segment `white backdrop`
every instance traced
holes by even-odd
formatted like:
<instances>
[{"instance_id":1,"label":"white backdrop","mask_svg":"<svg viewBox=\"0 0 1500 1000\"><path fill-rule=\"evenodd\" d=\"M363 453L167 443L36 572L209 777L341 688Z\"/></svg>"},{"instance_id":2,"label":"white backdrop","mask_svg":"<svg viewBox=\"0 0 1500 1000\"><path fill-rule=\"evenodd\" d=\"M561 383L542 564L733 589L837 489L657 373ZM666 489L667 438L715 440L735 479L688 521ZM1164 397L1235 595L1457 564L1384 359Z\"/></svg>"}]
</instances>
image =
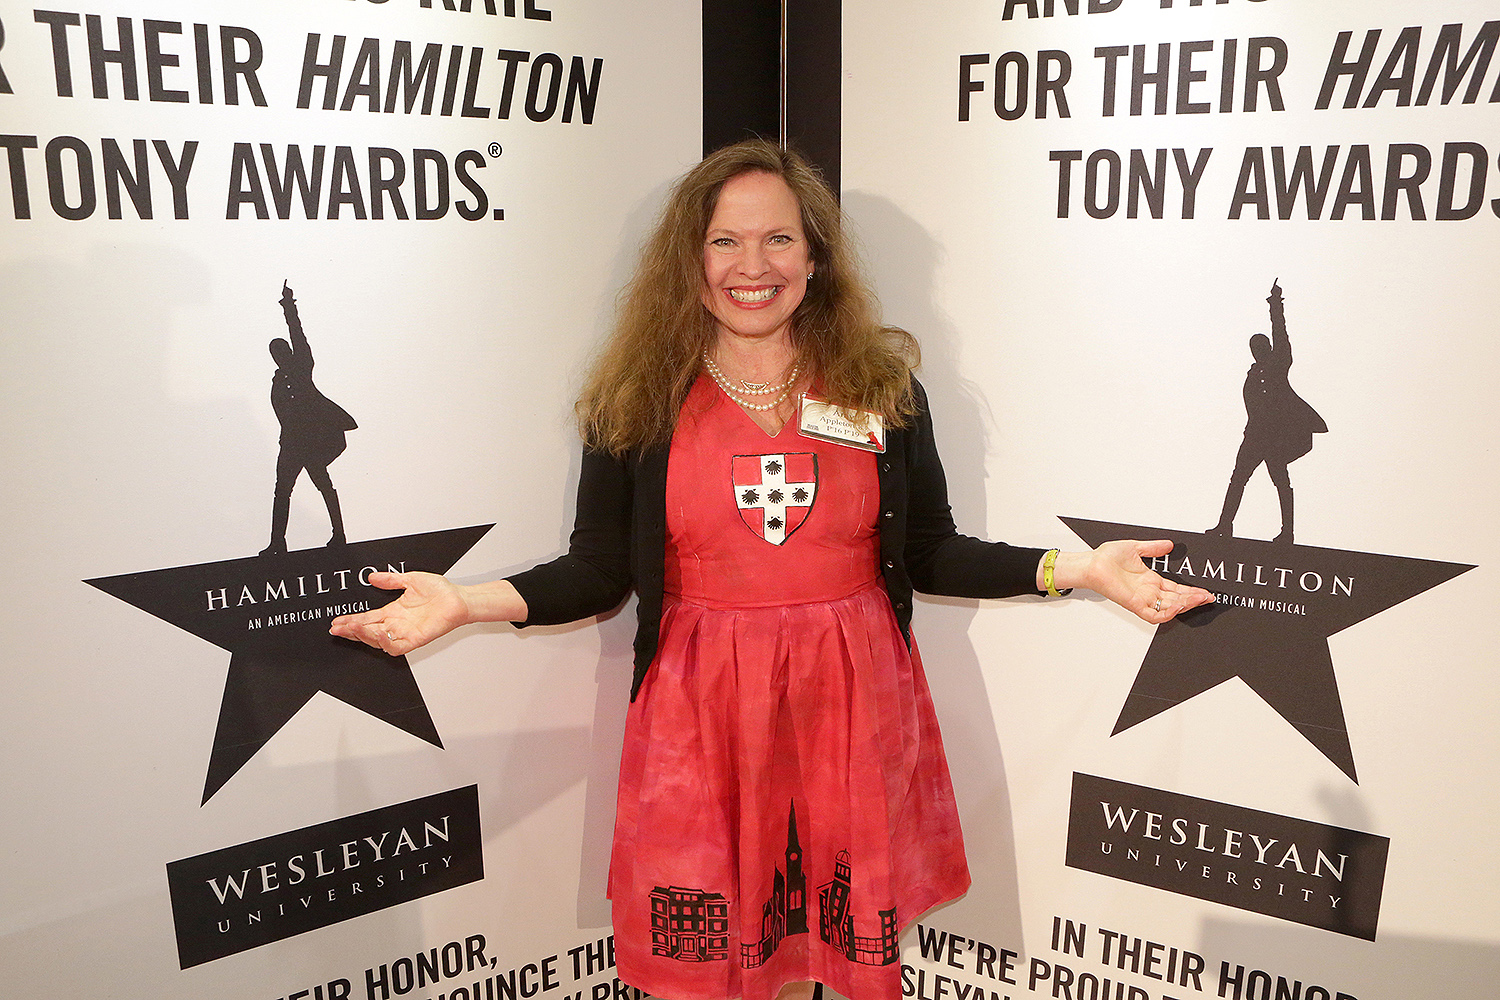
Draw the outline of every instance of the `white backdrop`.
<instances>
[{"instance_id":1,"label":"white backdrop","mask_svg":"<svg viewBox=\"0 0 1500 1000\"><path fill-rule=\"evenodd\" d=\"M420 0L194 4L104 1L68 19L0 1L3 139L11 186L0 185L0 327L4 332L4 489L14 581L4 618L11 689L4 708L0 883L0 963L15 994L287 997L385 964L482 933L501 973L558 956L559 990L589 994L609 973L574 975L569 951L609 933L603 886L632 628L625 613L592 628L476 631L411 658L445 750L320 694L203 805L199 804L230 654L81 582L93 578L251 556L265 544L279 429L267 396L282 281L294 287L323 390L360 422L331 471L356 541L498 522L453 571L468 580L514 569L562 549L577 459L567 402L667 181L696 158L699 130L698 5L552 4L549 20ZM1193 950L1208 959L1207 993L1222 961L1359 997L1482 996L1500 972L1493 851L1495 655L1495 429L1492 279L1500 248L1490 207L1465 221L1413 221L1407 199L1392 220L1229 216L1246 148L1369 144L1378 187L1390 144L1480 143L1488 150L1486 201L1500 195L1491 61L1476 102L1401 106L1395 90L1368 109L1314 108L1337 33L1385 29L1370 74L1377 77L1402 27L1424 26L1414 70L1419 85L1441 25L1461 22L1465 52L1488 16L1478 2L1330 4L1309 15L1285 0L1193 5L1124 0L1096 15L1038 3L885 4L845 11L844 201L861 226L889 318L918 332L958 516L973 530L1027 544L1069 544L1058 515L1202 530L1215 520L1245 419L1239 391L1272 279L1281 279L1296 357L1291 379L1331 426L1295 465L1298 543L1474 564L1479 568L1334 636L1331 644L1359 785L1235 680L1110 738L1152 630L1095 603L924 601L917 622L962 801L976 890L923 925L1019 953L1019 986L975 976L972 946L952 965L904 952L927 1000L979 986L1002 997L1024 995L1029 958L1107 971L1050 948L1054 916ZM477 782L484 838L485 880L188 969L179 969L164 871L166 863ZM1065 867L1069 780L1078 771L1390 837L1378 939L1368 942ZM351 207L315 218L226 218L235 143L392 149L479 153L485 218L362 222ZM348 111L296 107L307 33L347 36L346 74L366 38L380 39L383 78L399 40L486 49L471 117L463 117L464 63L451 116L374 112L358 89ZM1104 47L1214 40L1188 98L1217 105L1223 39L1284 39L1283 109L1158 115L1101 112ZM1189 221L1169 181L1162 219L1086 210L1080 162L1064 219L1052 150L1212 149ZM173 219L171 188L149 141L153 218L123 194L116 221L101 174L87 219L73 150L57 151L49 191L46 147L75 136L101 170L106 138L162 140L175 157L196 140L186 219ZM502 121L503 49L603 60L592 124L525 113L528 61ZM1003 53L1068 52L1070 117L997 116L993 68ZM260 39L265 106L225 103L217 53L221 24ZM93 97L86 15L100 15L103 48L117 48L118 17L131 18L141 99L125 100L119 63L105 65L106 98ZM321 500L304 479L293 496L290 545L316 548L327 536ZM1257 472L1236 528L1259 539L1277 532L1275 491ZM185 91L187 102L151 101L145 21L182 22L161 36L161 89ZM192 24L210 25L212 105L201 102ZM969 111L958 120L960 56L984 53ZM68 46L74 97L59 96L50 17ZM31 218L16 218L15 158L23 163ZM1438 164L1421 189L1429 218L1439 202ZM1163 984L1127 971L1115 979L1162 996Z\"/></svg>"},{"instance_id":2,"label":"white backdrop","mask_svg":"<svg viewBox=\"0 0 1500 1000\"><path fill-rule=\"evenodd\" d=\"M557 989L589 990L612 974L574 975L568 951L609 934L603 887L629 664L626 622L524 635L499 627L413 655L411 668L446 750L321 693L212 797L199 806L230 654L81 582L87 579L252 556L266 545L279 427L269 402L270 338L287 336L277 297L289 281L317 363L316 384L360 423L331 470L352 542L497 522L452 572L464 579L498 574L562 550L578 457L568 402L667 182L697 159L700 121L698 4L518 3L101 0L71 18L3 0L1 131L25 168L30 219L0 184L0 291L6 563L15 571L4 615L8 692L0 721L0 960L9 996L284 997L344 978L363 996L365 970L481 933L500 973L559 955ZM168 862L478 783L486 870L482 881L181 971L163 868ZM452 175L450 206L439 220L361 219L352 202L328 219L334 146L351 147L364 210L372 194L366 149L437 150L450 162L474 150L469 173L488 203L472 222L479 198ZM287 219L257 219L252 198L230 213L235 143L274 148L328 146L324 190L311 220L297 199ZM151 218L122 193L121 219L111 219L102 169L105 137L116 139L134 168L132 139L163 140L174 156L199 143L186 185L187 219L175 219L170 186L150 143ZM433 113L383 110L398 41L443 46ZM238 104L226 104L220 68L220 25L242 28L261 42L261 107L242 78ZM127 100L120 57L103 63L107 97L93 96L87 16L101 15L98 48L119 49L119 18L129 18L139 99ZM327 63L335 34L348 38L334 110L324 110L321 78L299 109L299 79L310 32ZM579 94L548 110L548 75L530 95L531 70L545 52L584 69L592 121ZM321 547L329 518L305 476L292 496L290 548ZM49 195L47 146L58 136L75 136L91 152L97 207L75 222L87 202L73 149L53 155L61 189ZM193 24L208 24L210 104L202 102ZM68 52L73 97L60 97L52 25ZM507 76L501 50L522 51L508 117L500 115ZM450 115L441 114L454 46L463 54ZM150 74L188 100L151 100ZM464 112L475 48L480 72ZM379 62L356 62L370 38ZM147 57L148 34L169 59ZM415 212L411 174L400 191ZM415 996L460 988L450 980Z\"/></svg>"},{"instance_id":3,"label":"white backdrop","mask_svg":"<svg viewBox=\"0 0 1500 1000\"><path fill-rule=\"evenodd\" d=\"M924 602L916 619L954 768L977 885L967 898L922 923L965 940L958 965L932 960L908 937L911 991L931 1000L977 987L1001 995L1090 996L1087 983L1060 993L1053 977L1027 988L1031 957L1162 997L1197 994L1099 960L1102 928L1202 954L1204 991L1218 996L1221 962L1363 999L1490 995L1500 962L1497 856L1484 846L1496 823L1497 579L1496 345L1493 282L1500 264L1497 69L1480 45L1478 100L1416 100L1442 25L1461 24L1461 58L1496 11L1480 2L1124 2L882 4L879 18L845 10L844 204L861 226L888 318L921 336L939 436L961 526L1021 544L1077 544L1059 515L1202 532L1216 522L1246 417L1240 394L1251 333L1269 333L1265 297L1279 278L1296 359L1290 381L1330 425L1292 469L1298 544L1474 564L1479 568L1333 636L1329 643L1360 783L1356 784L1237 679L1110 737L1154 630L1097 602ZM1365 941L1066 867L1063 860L1074 771L1388 837L1390 848L1377 940ZM1332 193L1314 221L1302 199L1287 220L1249 207L1230 218L1248 146L1264 148L1266 187L1275 185L1271 147L1311 147L1316 166L1339 145L1330 192L1339 191L1351 145L1369 145L1377 216L1391 144L1424 145L1434 156L1418 222L1404 194L1391 221L1364 221L1357 203L1334 222ZM1171 153L1161 219L1109 205L1107 185L1085 189L1085 164L1157 149L1211 150L1189 220ZM1169 78L1165 115L1148 86L1141 115L1130 115L1131 55L1121 57L1115 114L1105 115L1103 48L1143 46L1148 72L1165 42L1175 72L1184 42L1210 42L1192 57L1186 101L1209 105L1207 113L1178 113L1178 75ZM1383 29L1359 103L1387 70L1392 88L1370 108L1343 109L1347 76L1324 111L1315 106L1340 31L1350 31L1352 60L1372 29ZM1483 145L1484 205L1468 220L1435 221L1445 144ZM1262 89L1256 111L1244 109L1245 58L1254 38L1281 41L1280 110ZM1277 494L1261 470L1248 485L1235 534L1267 540L1278 532ZM1041 52L1067 54L1066 116L1052 100L1038 118L1035 88ZM975 973L974 940L1020 953L1018 985ZM1054 950L1054 917L1091 928L1085 958ZM1406 26L1422 26L1406 102L1399 92L1408 61L1388 58ZM1238 39L1232 111L1219 111L1224 39ZM1064 218L1053 151L1079 151ZM1025 115L1016 116L1015 55L1024 56L1029 82ZM1451 205L1463 206L1474 161L1465 160ZM995 67L1004 60L1009 77L997 114ZM1273 67L1274 42L1264 42L1261 68ZM959 120L965 79L970 113Z\"/></svg>"}]
</instances>

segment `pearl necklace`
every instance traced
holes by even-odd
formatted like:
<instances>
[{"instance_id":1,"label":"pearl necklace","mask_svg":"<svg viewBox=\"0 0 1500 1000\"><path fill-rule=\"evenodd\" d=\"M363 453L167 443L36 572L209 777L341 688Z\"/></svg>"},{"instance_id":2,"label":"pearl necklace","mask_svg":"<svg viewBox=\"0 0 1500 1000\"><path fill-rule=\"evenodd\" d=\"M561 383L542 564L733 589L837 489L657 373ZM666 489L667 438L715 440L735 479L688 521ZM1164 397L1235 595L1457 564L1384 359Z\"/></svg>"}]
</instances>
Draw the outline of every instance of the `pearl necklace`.
<instances>
[{"instance_id":1,"label":"pearl necklace","mask_svg":"<svg viewBox=\"0 0 1500 1000\"><path fill-rule=\"evenodd\" d=\"M744 390L732 389L727 378L705 351L703 359L706 370L721 389L731 400L748 410L762 412L776 409L784 402L795 384L800 373L800 365L794 365L789 373L785 382L779 385L772 385L768 383L755 383L739 380ZM776 398L769 403L759 404L743 397L741 391L746 395L761 396L777 393Z\"/></svg>"}]
</instances>

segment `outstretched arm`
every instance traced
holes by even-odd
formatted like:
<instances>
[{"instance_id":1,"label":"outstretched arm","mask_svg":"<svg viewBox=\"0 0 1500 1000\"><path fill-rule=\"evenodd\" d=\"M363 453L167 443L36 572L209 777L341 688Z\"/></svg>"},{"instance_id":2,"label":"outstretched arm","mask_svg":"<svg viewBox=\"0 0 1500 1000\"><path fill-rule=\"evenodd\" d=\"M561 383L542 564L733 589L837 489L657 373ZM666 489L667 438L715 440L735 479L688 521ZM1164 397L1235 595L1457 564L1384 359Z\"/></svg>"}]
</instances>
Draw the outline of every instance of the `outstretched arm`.
<instances>
[{"instance_id":1,"label":"outstretched arm","mask_svg":"<svg viewBox=\"0 0 1500 1000\"><path fill-rule=\"evenodd\" d=\"M1093 590L1151 624L1161 624L1183 612L1215 600L1215 594L1201 588L1185 586L1160 576L1145 564L1144 559L1166 555L1174 548L1171 540L1141 541L1119 540L1104 543L1091 552L1064 552L1057 556L1054 569L1054 588L1061 590L1076 586ZM1044 590L1043 571L1039 563L1037 570L1037 590Z\"/></svg>"},{"instance_id":2,"label":"outstretched arm","mask_svg":"<svg viewBox=\"0 0 1500 1000\"><path fill-rule=\"evenodd\" d=\"M378 609L332 620L331 634L360 641L394 655L403 655L464 624L506 621L522 624L557 624L596 615L621 603L631 586L629 547L631 516L631 481L628 462L585 450L580 474L577 518L568 554L509 578L468 586L458 586L441 576L428 573L371 573L369 583L383 589L405 591L397 600Z\"/></svg>"},{"instance_id":3,"label":"outstretched arm","mask_svg":"<svg viewBox=\"0 0 1500 1000\"><path fill-rule=\"evenodd\" d=\"M312 359L310 347L304 333L292 291L285 280L280 300L295 356L305 359L310 367Z\"/></svg>"},{"instance_id":4,"label":"outstretched arm","mask_svg":"<svg viewBox=\"0 0 1500 1000\"><path fill-rule=\"evenodd\" d=\"M1002 597L1046 590L1044 550L982 541L956 532L947 498L946 482L937 453L925 395L919 383L913 383L919 409L905 444L910 508L902 560L917 591L969 597ZM1054 563L1053 586L1058 591L1080 586L1097 592L1151 623L1160 625L1181 612L1215 600L1213 593L1164 579L1142 561L1172 551L1172 541L1111 541L1092 551L1060 553Z\"/></svg>"}]
</instances>

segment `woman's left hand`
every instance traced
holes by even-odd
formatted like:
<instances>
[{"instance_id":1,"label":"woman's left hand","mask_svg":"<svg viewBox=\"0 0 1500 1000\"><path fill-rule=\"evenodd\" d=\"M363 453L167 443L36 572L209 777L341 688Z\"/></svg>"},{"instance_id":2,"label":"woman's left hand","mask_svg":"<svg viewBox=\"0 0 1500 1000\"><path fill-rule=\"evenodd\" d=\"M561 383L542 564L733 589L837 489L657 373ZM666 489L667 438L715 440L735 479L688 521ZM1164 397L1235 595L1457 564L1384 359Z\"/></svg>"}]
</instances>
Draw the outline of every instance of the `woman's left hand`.
<instances>
[{"instance_id":1,"label":"woman's left hand","mask_svg":"<svg viewBox=\"0 0 1500 1000\"><path fill-rule=\"evenodd\" d=\"M1183 585L1167 579L1150 569L1145 560L1166 555L1173 550L1173 542L1166 540L1143 541L1120 540L1103 543L1091 552L1059 554L1056 564L1055 585L1059 588L1078 586L1093 590L1151 624L1163 624L1182 612L1215 601L1215 594L1205 589Z\"/></svg>"},{"instance_id":2,"label":"woman's left hand","mask_svg":"<svg viewBox=\"0 0 1500 1000\"><path fill-rule=\"evenodd\" d=\"M1169 540L1141 541L1121 540L1102 543L1092 554L1090 588L1149 623L1160 624L1191 608L1214 602L1216 595L1205 589L1183 585L1164 578L1147 566L1144 560L1169 554L1175 545Z\"/></svg>"}]
</instances>

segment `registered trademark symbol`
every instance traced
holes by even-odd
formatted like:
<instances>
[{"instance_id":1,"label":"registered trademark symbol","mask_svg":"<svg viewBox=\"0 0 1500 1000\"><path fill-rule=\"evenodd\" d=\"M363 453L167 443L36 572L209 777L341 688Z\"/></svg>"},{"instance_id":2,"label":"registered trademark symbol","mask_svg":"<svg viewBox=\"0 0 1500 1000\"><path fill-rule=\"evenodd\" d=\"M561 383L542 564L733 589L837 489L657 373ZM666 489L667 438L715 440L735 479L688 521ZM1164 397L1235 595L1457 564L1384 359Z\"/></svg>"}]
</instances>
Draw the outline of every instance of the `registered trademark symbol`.
<instances>
[{"instance_id":1,"label":"registered trademark symbol","mask_svg":"<svg viewBox=\"0 0 1500 1000\"><path fill-rule=\"evenodd\" d=\"M502 155L503 150L501 144L497 142L491 142L488 147L488 152L490 157L498 157Z\"/></svg>"}]
</instances>

